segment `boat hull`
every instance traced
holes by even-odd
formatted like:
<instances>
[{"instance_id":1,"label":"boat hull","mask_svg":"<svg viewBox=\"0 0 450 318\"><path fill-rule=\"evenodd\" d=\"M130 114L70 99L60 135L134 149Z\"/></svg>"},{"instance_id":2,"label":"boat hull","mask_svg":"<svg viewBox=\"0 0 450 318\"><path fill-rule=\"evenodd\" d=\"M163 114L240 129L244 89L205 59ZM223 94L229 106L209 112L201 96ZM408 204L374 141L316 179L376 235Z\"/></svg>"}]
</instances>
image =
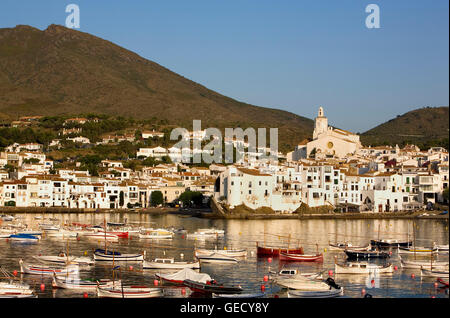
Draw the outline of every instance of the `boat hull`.
<instances>
[{"instance_id":1,"label":"boat hull","mask_svg":"<svg viewBox=\"0 0 450 318\"><path fill-rule=\"evenodd\" d=\"M272 247L262 247L257 245L257 256L273 256L277 257L281 254L279 253L294 254L304 254L303 248L299 247L291 249L280 248Z\"/></svg>"},{"instance_id":2,"label":"boat hull","mask_svg":"<svg viewBox=\"0 0 450 318\"><path fill-rule=\"evenodd\" d=\"M306 262L322 262L323 260L323 254L315 255L296 254L292 254L280 253L279 259L282 261L287 261Z\"/></svg>"}]
</instances>

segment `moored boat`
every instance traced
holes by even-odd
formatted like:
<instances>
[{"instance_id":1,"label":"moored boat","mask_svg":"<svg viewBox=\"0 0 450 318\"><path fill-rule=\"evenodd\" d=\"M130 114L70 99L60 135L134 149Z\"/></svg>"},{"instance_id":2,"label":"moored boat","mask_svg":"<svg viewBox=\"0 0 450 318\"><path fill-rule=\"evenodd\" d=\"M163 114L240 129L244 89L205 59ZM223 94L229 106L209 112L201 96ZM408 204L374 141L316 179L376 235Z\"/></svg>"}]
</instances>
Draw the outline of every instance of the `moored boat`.
<instances>
[{"instance_id":1,"label":"moored boat","mask_svg":"<svg viewBox=\"0 0 450 318\"><path fill-rule=\"evenodd\" d=\"M179 285L183 285L183 282L188 279L205 283L212 280L212 279L209 274L203 273L199 273L193 270L194 269L185 268L175 273L165 273L167 274L160 273L156 273L155 276L161 280L163 282Z\"/></svg>"},{"instance_id":2,"label":"moored boat","mask_svg":"<svg viewBox=\"0 0 450 318\"><path fill-rule=\"evenodd\" d=\"M200 293L206 293L210 294L214 293L219 294L238 294L242 292L242 287L238 286L231 286L227 285L219 284L214 280L209 281L205 283L203 282L188 279L183 282L183 286L189 287L192 291Z\"/></svg>"},{"instance_id":3,"label":"moored boat","mask_svg":"<svg viewBox=\"0 0 450 318\"><path fill-rule=\"evenodd\" d=\"M355 246L351 244L353 243L344 242L346 243L334 243L336 244L329 243L329 246L330 250L338 250L342 251L347 249L356 250L362 250L362 251L371 249L371 245L370 244L366 246Z\"/></svg>"},{"instance_id":4,"label":"moored boat","mask_svg":"<svg viewBox=\"0 0 450 318\"><path fill-rule=\"evenodd\" d=\"M190 262L180 261L176 262L173 258L166 258L168 259L160 258L156 258L155 260L151 261L145 261L144 259L143 265L143 269L178 269L189 268L196 269L200 268L200 264L199 261L195 262Z\"/></svg>"},{"instance_id":5,"label":"moored boat","mask_svg":"<svg viewBox=\"0 0 450 318\"><path fill-rule=\"evenodd\" d=\"M448 280L446 281L441 278L438 278L437 281L438 282L446 287L449 287L449 282Z\"/></svg>"},{"instance_id":6,"label":"moored boat","mask_svg":"<svg viewBox=\"0 0 450 318\"><path fill-rule=\"evenodd\" d=\"M94 260L97 261L113 261L117 262L122 261L143 261L145 256L145 250L143 254L125 254L115 251L100 249L96 249L94 253Z\"/></svg>"},{"instance_id":7,"label":"moored boat","mask_svg":"<svg viewBox=\"0 0 450 318\"><path fill-rule=\"evenodd\" d=\"M200 263L236 263L239 261L236 259L231 257L216 253L212 253L214 254L206 255L202 255L196 256Z\"/></svg>"},{"instance_id":8,"label":"moored boat","mask_svg":"<svg viewBox=\"0 0 450 318\"><path fill-rule=\"evenodd\" d=\"M140 239L172 239L174 235L174 233L170 231L163 229L144 229L146 230L141 230L138 235Z\"/></svg>"},{"instance_id":9,"label":"moored boat","mask_svg":"<svg viewBox=\"0 0 450 318\"><path fill-rule=\"evenodd\" d=\"M392 264L382 265L378 265L365 262L351 262L346 265L342 265L335 263L335 274L355 274L386 273L393 273L394 269Z\"/></svg>"},{"instance_id":10,"label":"moored boat","mask_svg":"<svg viewBox=\"0 0 450 318\"><path fill-rule=\"evenodd\" d=\"M436 254L438 253L438 249L437 248L431 249L423 247L399 247L398 249L398 253L401 254L413 254L423 256L429 256L432 254Z\"/></svg>"},{"instance_id":11,"label":"moored boat","mask_svg":"<svg viewBox=\"0 0 450 318\"><path fill-rule=\"evenodd\" d=\"M272 247L268 247L264 246L265 247L259 246L257 242L257 256L275 256L275 257L280 255L280 253L295 254L304 254L304 252L302 247L290 248Z\"/></svg>"},{"instance_id":12,"label":"moored boat","mask_svg":"<svg viewBox=\"0 0 450 318\"><path fill-rule=\"evenodd\" d=\"M306 254L299 254L285 253L281 252L279 256L281 261L288 261L315 262L319 262L323 261L323 254L308 255Z\"/></svg>"},{"instance_id":13,"label":"moored boat","mask_svg":"<svg viewBox=\"0 0 450 318\"><path fill-rule=\"evenodd\" d=\"M84 232L83 237L90 240L99 240L97 241L105 240L109 242L118 242L119 238L117 235L107 234L105 236L105 233L94 233L90 232L92 233L85 233Z\"/></svg>"},{"instance_id":14,"label":"moored boat","mask_svg":"<svg viewBox=\"0 0 450 318\"><path fill-rule=\"evenodd\" d=\"M390 257L389 253L384 252L380 251L371 251L373 250L367 251L362 251L347 250L343 251L346 253L348 259L385 259Z\"/></svg>"},{"instance_id":15,"label":"moored boat","mask_svg":"<svg viewBox=\"0 0 450 318\"><path fill-rule=\"evenodd\" d=\"M449 271L441 270L434 270L424 269L422 266L421 271L421 276L424 277L434 277L449 278Z\"/></svg>"},{"instance_id":16,"label":"moored boat","mask_svg":"<svg viewBox=\"0 0 450 318\"><path fill-rule=\"evenodd\" d=\"M161 297L163 294L161 288L152 288L145 286L126 286L116 285L114 286L97 287L97 296L101 298L148 298Z\"/></svg>"},{"instance_id":17,"label":"moored boat","mask_svg":"<svg viewBox=\"0 0 450 318\"><path fill-rule=\"evenodd\" d=\"M39 241L39 237L29 234L11 234L8 239L11 241L30 242L37 242Z\"/></svg>"},{"instance_id":18,"label":"moored boat","mask_svg":"<svg viewBox=\"0 0 450 318\"><path fill-rule=\"evenodd\" d=\"M120 286L121 282L120 280L113 281L109 279L91 280L74 279L63 276L59 277L57 276L53 276L52 286L55 288L71 289L84 290L96 290L97 286L103 287L107 287Z\"/></svg>"},{"instance_id":19,"label":"moored boat","mask_svg":"<svg viewBox=\"0 0 450 318\"><path fill-rule=\"evenodd\" d=\"M329 298L340 297L344 295L344 289L345 288L341 287L337 289L333 288L328 289L330 290L316 291L292 290L288 290L288 298Z\"/></svg>"},{"instance_id":20,"label":"moored boat","mask_svg":"<svg viewBox=\"0 0 450 318\"><path fill-rule=\"evenodd\" d=\"M27 274L46 275L50 276L55 275L68 275L75 274L79 273L79 268L77 265L59 266L51 266L37 265L25 263L20 258L19 262L20 268L20 272Z\"/></svg>"},{"instance_id":21,"label":"moored boat","mask_svg":"<svg viewBox=\"0 0 450 318\"><path fill-rule=\"evenodd\" d=\"M399 257L401 262L401 266L402 268L413 269L421 269L421 268L433 270L434 269L439 270L443 269L447 269L449 266L449 262L447 261L433 261L425 260L427 261L415 260L404 260L400 255Z\"/></svg>"},{"instance_id":22,"label":"moored boat","mask_svg":"<svg viewBox=\"0 0 450 318\"><path fill-rule=\"evenodd\" d=\"M215 298L264 298L266 294L262 293L255 293L237 294L224 294L212 293L212 297Z\"/></svg>"},{"instance_id":23,"label":"moored boat","mask_svg":"<svg viewBox=\"0 0 450 318\"><path fill-rule=\"evenodd\" d=\"M370 242L372 246L381 247L408 247L412 245L414 243L411 241L407 240L407 241L395 239L379 239L375 240L375 239Z\"/></svg>"},{"instance_id":24,"label":"moored boat","mask_svg":"<svg viewBox=\"0 0 450 318\"><path fill-rule=\"evenodd\" d=\"M215 249L214 250L202 249L197 248L196 250L195 248L194 254L196 257L199 256L209 255L214 254L214 253L231 257L245 257L247 254L247 250L243 249L225 249L221 250Z\"/></svg>"},{"instance_id":25,"label":"moored boat","mask_svg":"<svg viewBox=\"0 0 450 318\"><path fill-rule=\"evenodd\" d=\"M38 261L46 263L65 264L91 265L95 262L92 259L88 257L83 257L69 256L64 252L62 252L57 255L44 255L32 256Z\"/></svg>"}]
</instances>

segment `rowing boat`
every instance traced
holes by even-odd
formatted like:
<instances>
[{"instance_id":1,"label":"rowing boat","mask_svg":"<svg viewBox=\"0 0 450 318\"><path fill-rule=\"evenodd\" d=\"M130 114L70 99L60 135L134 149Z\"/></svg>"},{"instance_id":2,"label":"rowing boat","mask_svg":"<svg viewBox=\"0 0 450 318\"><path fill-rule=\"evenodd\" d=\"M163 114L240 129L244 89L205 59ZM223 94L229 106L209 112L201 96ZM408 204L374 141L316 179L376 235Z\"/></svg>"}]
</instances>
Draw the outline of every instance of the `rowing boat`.
<instances>
[{"instance_id":1,"label":"rowing boat","mask_svg":"<svg viewBox=\"0 0 450 318\"><path fill-rule=\"evenodd\" d=\"M257 256L275 256L275 257L280 255L280 253L297 254L304 254L304 252L302 247L290 248L270 247L262 247L257 244L259 243L256 243L257 247Z\"/></svg>"},{"instance_id":2,"label":"rowing boat","mask_svg":"<svg viewBox=\"0 0 450 318\"><path fill-rule=\"evenodd\" d=\"M335 263L335 274L354 274L387 273L394 273L393 264L384 265L386 266L373 264L366 262L352 262L347 265L342 265Z\"/></svg>"},{"instance_id":3,"label":"rowing boat","mask_svg":"<svg viewBox=\"0 0 450 318\"><path fill-rule=\"evenodd\" d=\"M29 274L46 275L50 276L55 275L70 275L79 273L79 268L77 265L61 266L48 266L29 264L24 263L22 259L19 260L20 269L21 273Z\"/></svg>"},{"instance_id":4,"label":"rowing boat","mask_svg":"<svg viewBox=\"0 0 450 318\"><path fill-rule=\"evenodd\" d=\"M448 269L447 271L440 270L442 271L435 270L432 270L421 268L421 276L424 277L444 277L449 278L449 273Z\"/></svg>"},{"instance_id":5,"label":"rowing boat","mask_svg":"<svg viewBox=\"0 0 450 318\"><path fill-rule=\"evenodd\" d=\"M242 292L242 287L238 286L229 286L217 283L213 280L209 281L205 283L188 279L183 282L183 286L189 287L192 291L200 293L205 293L212 294L210 293L223 294L238 294Z\"/></svg>"},{"instance_id":6,"label":"rowing boat","mask_svg":"<svg viewBox=\"0 0 450 318\"><path fill-rule=\"evenodd\" d=\"M90 265L94 263L92 259L88 257L84 257L68 256L63 252L61 252L58 256L47 255L32 256L38 261L46 263L67 264Z\"/></svg>"},{"instance_id":7,"label":"rowing boat","mask_svg":"<svg viewBox=\"0 0 450 318\"><path fill-rule=\"evenodd\" d=\"M434 269L441 270L439 269L444 269L448 268L450 262L446 261L435 261L431 262L427 260L427 261L416 261L404 260L400 255L399 257L401 262L401 266L402 268L413 269L419 269L421 268L433 270Z\"/></svg>"},{"instance_id":8,"label":"rowing boat","mask_svg":"<svg viewBox=\"0 0 450 318\"><path fill-rule=\"evenodd\" d=\"M243 249L239 249L231 250L227 249L221 250L216 249L212 250L204 249L195 249L194 254L197 258L197 256L210 255L214 253L226 256L233 257L245 257L247 254L247 250Z\"/></svg>"},{"instance_id":9,"label":"rowing boat","mask_svg":"<svg viewBox=\"0 0 450 318\"><path fill-rule=\"evenodd\" d=\"M199 273L193 270L188 268L185 268L175 273L170 273L166 274L160 273L156 273L155 276L161 280L161 281L166 282L171 284L182 285L184 281L189 279L194 281L203 282L205 283L212 280L212 279L209 274L203 273Z\"/></svg>"},{"instance_id":10,"label":"rowing boat","mask_svg":"<svg viewBox=\"0 0 450 318\"><path fill-rule=\"evenodd\" d=\"M281 277L273 280L276 284L284 288L301 290L314 291L326 291L330 289L330 286L322 281L320 281L299 276L293 277Z\"/></svg>"},{"instance_id":11,"label":"rowing boat","mask_svg":"<svg viewBox=\"0 0 450 318\"><path fill-rule=\"evenodd\" d=\"M114 285L116 286L97 287L97 296L101 298L148 298L161 297L163 294L161 288L152 288L145 286L126 286Z\"/></svg>"},{"instance_id":12,"label":"rowing boat","mask_svg":"<svg viewBox=\"0 0 450 318\"><path fill-rule=\"evenodd\" d=\"M174 233L170 231L163 229L148 229L146 230L141 230L138 235L140 239L172 239L174 235Z\"/></svg>"},{"instance_id":13,"label":"rowing boat","mask_svg":"<svg viewBox=\"0 0 450 318\"><path fill-rule=\"evenodd\" d=\"M200 263L237 263L238 261L237 259L227 256L216 253L212 253L214 254L206 255L202 255L196 256Z\"/></svg>"},{"instance_id":14,"label":"rowing boat","mask_svg":"<svg viewBox=\"0 0 450 318\"><path fill-rule=\"evenodd\" d=\"M101 240L105 240L111 242L118 242L119 238L117 235L107 234L105 236L105 233L85 233L87 234L83 234L83 237L87 239L100 241Z\"/></svg>"},{"instance_id":15,"label":"rowing boat","mask_svg":"<svg viewBox=\"0 0 450 318\"><path fill-rule=\"evenodd\" d=\"M97 281L91 280L85 280L68 278L64 276L60 277L55 276L53 277L52 286L55 288L71 289L84 290L96 290L97 286L103 287L107 287L120 286L121 282L122 281L118 280L114 281L109 279L102 279Z\"/></svg>"},{"instance_id":16,"label":"rowing boat","mask_svg":"<svg viewBox=\"0 0 450 318\"><path fill-rule=\"evenodd\" d=\"M346 254L348 259L379 259L379 258L383 259L388 258L390 257L389 253L378 251L362 251L346 250L344 251Z\"/></svg>"},{"instance_id":17,"label":"rowing boat","mask_svg":"<svg viewBox=\"0 0 450 318\"><path fill-rule=\"evenodd\" d=\"M329 290L317 291L292 290L288 290L288 298L329 298L340 297L344 295L344 289L345 288L341 287L338 289L330 288Z\"/></svg>"},{"instance_id":18,"label":"rowing boat","mask_svg":"<svg viewBox=\"0 0 450 318\"><path fill-rule=\"evenodd\" d=\"M156 258L155 260L151 261L145 261L144 259L143 265L143 269L175 269L192 268L196 268L196 269L200 268L200 264L197 260L197 262L187 262L183 261L179 262L175 262L173 258L169 258L165 259L161 258Z\"/></svg>"},{"instance_id":19,"label":"rowing boat","mask_svg":"<svg viewBox=\"0 0 450 318\"><path fill-rule=\"evenodd\" d=\"M12 234L14 235L10 235L9 239L10 241L27 242L37 242L39 241L39 237L29 234Z\"/></svg>"},{"instance_id":20,"label":"rowing boat","mask_svg":"<svg viewBox=\"0 0 450 318\"><path fill-rule=\"evenodd\" d=\"M423 247L415 247L417 248L411 247L399 247L398 249L398 253L401 254L413 254L423 256L428 256L432 254L436 254L438 253L438 249L437 248L431 249Z\"/></svg>"},{"instance_id":21,"label":"rowing boat","mask_svg":"<svg viewBox=\"0 0 450 318\"><path fill-rule=\"evenodd\" d=\"M119 252L109 250L105 251L104 249L96 249L94 253L94 261L117 261L115 262L124 261L143 261L145 256L145 252L144 250L144 254L123 254Z\"/></svg>"},{"instance_id":22,"label":"rowing boat","mask_svg":"<svg viewBox=\"0 0 450 318\"><path fill-rule=\"evenodd\" d=\"M280 260L283 261L296 261L309 262L313 262L317 261L319 262L323 261L323 254L310 255L302 254L297 254L285 253L281 252L280 255Z\"/></svg>"},{"instance_id":23,"label":"rowing boat","mask_svg":"<svg viewBox=\"0 0 450 318\"><path fill-rule=\"evenodd\" d=\"M256 293L238 294L224 294L212 293L212 297L215 298L264 298L266 294L262 293Z\"/></svg>"},{"instance_id":24,"label":"rowing boat","mask_svg":"<svg viewBox=\"0 0 450 318\"><path fill-rule=\"evenodd\" d=\"M392 247L390 246L397 247L408 247L412 245L414 243L411 241L403 241L396 239L380 239L376 240L371 240L371 244L372 246L383 247Z\"/></svg>"},{"instance_id":25,"label":"rowing boat","mask_svg":"<svg viewBox=\"0 0 450 318\"><path fill-rule=\"evenodd\" d=\"M329 243L329 249L332 250L340 250L340 251L348 249L355 250L361 250L359 251L369 250L371 249L371 245L370 244L366 246L354 246L350 243L346 243L337 243L335 244Z\"/></svg>"}]
</instances>

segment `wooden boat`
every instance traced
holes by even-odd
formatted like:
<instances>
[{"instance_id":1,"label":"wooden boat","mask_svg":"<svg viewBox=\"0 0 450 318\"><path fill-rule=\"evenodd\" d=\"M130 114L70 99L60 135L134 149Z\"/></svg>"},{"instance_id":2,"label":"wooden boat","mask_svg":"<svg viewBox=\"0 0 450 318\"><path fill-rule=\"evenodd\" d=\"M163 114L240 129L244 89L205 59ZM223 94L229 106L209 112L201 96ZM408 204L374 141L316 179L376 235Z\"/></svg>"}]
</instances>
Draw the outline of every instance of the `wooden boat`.
<instances>
[{"instance_id":1,"label":"wooden boat","mask_svg":"<svg viewBox=\"0 0 450 318\"><path fill-rule=\"evenodd\" d=\"M292 261L311 262L322 262L323 260L323 254L310 255L302 254L297 254L285 253L281 252L280 255L280 260L283 261Z\"/></svg>"},{"instance_id":2,"label":"wooden boat","mask_svg":"<svg viewBox=\"0 0 450 318\"><path fill-rule=\"evenodd\" d=\"M292 290L288 290L288 298L329 298L340 297L344 295L344 289L345 288L341 287L338 289L330 288L329 290L317 291Z\"/></svg>"},{"instance_id":3,"label":"wooden boat","mask_svg":"<svg viewBox=\"0 0 450 318\"><path fill-rule=\"evenodd\" d=\"M117 226L115 227L120 226L125 226L125 223L115 222L107 222L107 225L110 226Z\"/></svg>"},{"instance_id":4,"label":"wooden boat","mask_svg":"<svg viewBox=\"0 0 450 318\"><path fill-rule=\"evenodd\" d=\"M152 288L145 286L124 286L118 285L114 286L97 287L97 296L101 298L148 298L161 297L163 294L161 288Z\"/></svg>"},{"instance_id":5,"label":"wooden boat","mask_svg":"<svg viewBox=\"0 0 450 318\"><path fill-rule=\"evenodd\" d=\"M173 258L166 258L168 259L160 258L156 258L155 260L151 261L145 261L144 259L143 265L143 269L175 269L192 268L196 268L196 269L200 268L200 264L197 260L197 262L184 262L186 261L175 262Z\"/></svg>"},{"instance_id":6,"label":"wooden boat","mask_svg":"<svg viewBox=\"0 0 450 318\"><path fill-rule=\"evenodd\" d=\"M9 292L1 293L0 291L0 298L37 298L37 295L33 294L35 293L30 294L19 292Z\"/></svg>"},{"instance_id":7,"label":"wooden boat","mask_svg":"<svg viewBox=\"0 0 450 318\"><path fill-rule=\"evenodd\" d=\"M398 253L401 254L413 254L423 256L428 256L432 254L436 254L438 253L438 249L434 248L435 249L431 249L423 247L399 247L398 249Z\"/></svg>"},{"instance_id":8,"label":"wooden boat","mask_svg":"<svg viewBox=\"0 0 450 318\"><path fill-rule=\"evenodd\" d=\"M438 278L437 281L438 282L445 286L445 287L449 287L449 282L448 280L446 281L441 278Z\"/></svg>"},{"instance_id":9,"label":"wooden boat","mask_svg":"<svg viewBox=\"0 0 450 318\"><path fill-rule=\"evenodd\" d=\"M48 231L59 231L60 229L60 227L53 224L49 224L44 223L40 224L39 223L39 228L42 229L42 230L47 232Z\"/></svg>"},{"instance_id":10,"label":"wooden boat","mask_svg":"<svg viewBox=\"0 0 450 318\"><path fill-rule=\"evenodd\" d=\"M183 286L189 287L192 291L200 293L206 293L211 294L209 293L224 294L237 294L241 293L243 289L239 286L227 286L222 284L218 284L214 279L205 283L188 279L183 282Z\"/></svg>"},{"instance_id":11,"label":"wooden boat","mask_svg":"<svg viewBox=\"0 0 450 318\"><path fill-rule=\"evenodd\" d=\"M119 252L109 250L105 251L105 249L96 249L94 253L94 261L113 261L117 262L122 261L143 261L145 256L145 252L144 250L144 254L123 254Z\"/></svg>"},{"instance_id":12,"label":"wooden boat","mask_svg":"<svg viewBox=\"0 0 450 318\"><path fill-rule=\"evenodd\" d=\"M222 294L212 293L212 297L215 298L264 298L266 294L262 293L256 293L238 294Z\"/></svg>"},{"instance_id":13,"label":"wooden boat","mask_svg":"<svg viewBox=\"0 0 450 318\"><path fill-rule=\"evenodd\" d=\"M390 257L389 253L378 251L371 251L373 250L367 251L360 251L347 250L343 251L346 253L348 259L383 259L388 258Z\"/></svg>"},{"instance_id":14,"label":"wooden boat","mask_svg":"<svg viewBox=\"0 0 450 318\"><path fill-rule=\"evenodd\" d=\"M25 264L21 258L19 261L20 269L21 273L29 274L46 275L50 276L55 275L68 275L75 274L79 273L79 269L77 265L61 266L48 266L28 264Z\"/></svg>"},{"instance_id":15,"label":"wooden boat","mask_svg":"<svg viewBox=\"0 0 450 318\"><path fill-rule=\"evenodd\" d=\"M39 237L33 235L27 234L12 234L14 235L10 235L9 240L11 241L30 242L37 242L39 241Z\"/></svg>"},{"instance_id":16,"label":"wooden boat","mask_svg":"<svg viewBox=\"0 0 450 318\"><path fill-rule=\"evenodd\" d=\"M200 229L192 233L188 233L186 237L188 238L186 239L196 239L200 240L215 239L224 235L224 231L223 230L205 229Z\"/></svg>"},{"instance_id":17,"label":"wooden boat","mask_svg":"<svg viewBox=\"0 0 450 318\"><path fill-rule=\"evenodd\" d=\"M28 235L37 236L35 237L41 238L42 236L42 231L26 230L22 230L24 231L19 231L15 234L20 235Z\"/></svg>"},{"instance_id":18,"label":"wooden boat","mask_svg":"<svg viewBox=\"0 0 450 318\"><path fill-rule=\"evenodd\" d=\"M280 255L280 253L295 254L304 254L303 248L301 247L291 248L269 247L262 247L257 244L256 242L257 246L257 256L271 256L276 257Z\"/></svg>"},{"instance_id":19,"label":"wooden boat","mask_svg":"<svg viewBox=\"0 0 450 318\"><path fill-rule=\"evenodd\" d=\"M421 271L421 276L424 277L440 277L444 278L445 276L448 280L449 276L449 272L448 270L446 271L442 270L440 271L436 270L432 270L424 269L422 266Z\"/></svg>"},{"instance_id":20,"label":"wooden boat","mask_svg":"<svg viewBox=\"0 0 450 318\"><path fill-rule=\"evenodd\" d=\"M326 291L330 289L330 286L326 283L322 281L315 280L304 277L298 276L293 277L281 277L274 280L274 283L284 288L301 290L314 291Z\"/></svg>"},{"instance_id":21,"label":"wooden boat","mask_svg":"<svg viewBox=\"0 0 450 318\"><path fill-rule=\"evenodd\" d=\"M227 256L215 253L208 255L204 255L196 256L200 263L237 263L238 261L237 259Z\"/></svg>"},{"instance_id":22,"label":"wooden boat","mask_svg":"<svg viewBox=\"0 0 450 318\"><path fill-rule=\"evenodd\" d=\"M97 286L106 287L121 286L121 281L119 280L114 281L109 279L103 279L95 281L96 280L85 280L68 278L64 276L61 277L55 276L53 277L52 286L55 288L71 289L84 290L96 290Z\"/></svg>"},{"instance_id":23,"label":"wooden boat","mask_svg":"<svg viewBox=\"0 0 450 318\"><path fill-rule=\"evenodd\" d=\"M218 254L230 257L245 257L247 254L247 250L243 249L238 249L232 250L234 249L229 250L229 249L220 250L216 249L212 250L204 249L195 249L194 253L195 257L200 256L215 254L213 253Z\"/></svg>"},{"instance_id":24,"label":"wooden boat","mask_svg":"<svg viewBox=\"0 0 450 318\"><path fill-rule=\"evenodd\" d=\"M1 215L1 219L4 221L13 221L14 219L14 217L10 215Z\"/></svg>"},{"instance_id":25,"label":"wooden boat","mask_svg":"<svg viewBox=\"0 0 450 318\"><path fill-rule=\"evenodd\" d=\"M350 243L346 243L337 243L335 244L329 243L329 246L330 250L344 250L348 249L362 251L371 249L371 245L370 244L366 246L354 246Z\"/></svg>"},{"instance_id":26,"label":"wooden boat","mask_svg":"<svg viewBox=\"0 0 450 318\"><path fill-rule=\"evenodd\" d=\"M381 273L393 273L394 269L392 264L382 265L371 264L366 262L352 262L347 265L340 265L335 262L335 274L360 274Z\"/></svg>"},{"instance_id":27,"label":"wooden boat","mask_svg":"<svg viewBox=\"0 0 450 318\"><path fill-rule=\"evenodd\" d=\"M269 274L271 274L276 275L271 277L272 281L278 278L279 277L291 277L300 276L306 278L318 280L323 280L323 274L320 272L317 273L301 272L296 269L281 269L278 273L276 272L270 271Z\"/></svg>"},{"instance_id":28,"label":"wooden boat","mask_svg":"<svg viewBox=\"0 0 450 318\"><path fill-rule=\"evenodd\" d=\"M414 243L411 241L405 241L394 239L378 239L376 240L371 240L371 244L372 246L381 247L408 247L412 245Z\"/></svg>"},{"instance_id":29,"label":"wooden boat","mask_svg":"<svg viewBox=\"0 0 450 318\"><path fill-rule=\"evenodd\" d=\"M427 260L425 261L419 260L421 261L413 260L415 261L408 260L404 260L400 255L399 257L401 262L401 266L402 268L413 269L419 269L421 268L433 270L434 269L439 270L448 268L450 262L446 261L431 261Z\"/></svg>"},{"instance_id":30,"label":"wooden boat","mask_svg":"<svg viewBox=\"0 0 450 318\"><path fill-rule=\"evenodd\" d=\"M209 228L211 229L199 229L196 231L208 234L215 235L223 236L225 232L226 231L214 228Z\"/></svg>"},{"instance_id":31,"label":"wooden boat","mask_svg":"<svg viewBox=\"0 0 450 318\"><path fill-rule=\"evenodd\" d=\"M165 274L161 273L156 273L155 276L161 280L163 282L179 285L183 285L183 282L188 279L195 281L201 282L205 283L212 280L212 279L209 274L203 273L199 273L193 270L188 268L185 268L175 273L169 273Z\"/></svg>"},{"instance_id":32,"label":"wooden boat","mask_svg":"<svg viewBox=\"0 0 450 318\"><path fill-rule=\"evenodd\" d=\"M438 252L442 252L447 253L449 252L449 244L443 245L438 245L434 243L434 248L438 250Z\"/></svg>"},{"instance_id":33,"label":"wooden boat","mask_svg":"<svg viewBox=\"0 0 450 318\"><path fill-rule=\"evenodd\" d=\"M78 236L78 232L74 231L64 230L56 230L54 231L46 232L46 236L50 238L54 238L71 239L76 239Z\"/></svg>"},{"instance_id":34,"label":"wooden boat","mask_svg":"<svg viewBox=\"0 0 450 318\"><path fill-rule=\"evenodd\" d=\"M174 235L174 233L170 231L163 229L148 229L146 230L141 230L138 235L140 239L172 239Z\"/></svg>"},{"instance_id":35,"label":"wooden boat","mask_svg":"<svg viewBox=\"0 0 450 318\"><path fill-rule=\"evenodd\" d=\"M60 253L60 254L56 256L48 255L49 256L45 255L34 256L35 259L41 262L46 263L64 264L68 264L89 265L94 264L94 262L91 258L85 257L67 256L67 254L63 252Z\"/></svg>"},{"instance_id":36,"label":"wooden boat","mask_svg":"<svg viewBox=\"0 0 450 318\"><path fill-rule=\"evenodd\" d=\"M33 290L30 285L12 280L8 281L10 282L0 282L0 295L3 294L21 294L19 295L34 294Z\"/></svg>"},{"instance_id":37,"label":"wooden boat","mask_svg":"<svg viewBox=\"0 0 450 318\"><path fill-rule=\"evenodd\" d=\"M87 234L83 234L83 237L87 239L101 241L101 240L105 240L111 242L118 242L119 238L117 235L107 234L105 236L105 233L85 233Z\"/></svg>"}]
</instances>

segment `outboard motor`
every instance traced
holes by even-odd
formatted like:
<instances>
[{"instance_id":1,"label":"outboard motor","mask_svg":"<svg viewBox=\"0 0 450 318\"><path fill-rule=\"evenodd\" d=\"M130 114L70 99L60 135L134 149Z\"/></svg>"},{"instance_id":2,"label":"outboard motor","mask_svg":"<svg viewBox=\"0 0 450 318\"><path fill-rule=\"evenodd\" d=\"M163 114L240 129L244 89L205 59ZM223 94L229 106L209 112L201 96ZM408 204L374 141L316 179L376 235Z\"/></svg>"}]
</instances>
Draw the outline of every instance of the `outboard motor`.
<instances>
[{"instance_id":1,"label":"outboard motor","mask_svg":"<svg viewBox=\"0 0 450 318\"><path fill-rule=\"evenodd\" d=\"M327 284L331 287L335 288L336 289L340 289L340 286L336 284L333 278L329 277L325 282Z\"/></svg>"}]
</instances>

